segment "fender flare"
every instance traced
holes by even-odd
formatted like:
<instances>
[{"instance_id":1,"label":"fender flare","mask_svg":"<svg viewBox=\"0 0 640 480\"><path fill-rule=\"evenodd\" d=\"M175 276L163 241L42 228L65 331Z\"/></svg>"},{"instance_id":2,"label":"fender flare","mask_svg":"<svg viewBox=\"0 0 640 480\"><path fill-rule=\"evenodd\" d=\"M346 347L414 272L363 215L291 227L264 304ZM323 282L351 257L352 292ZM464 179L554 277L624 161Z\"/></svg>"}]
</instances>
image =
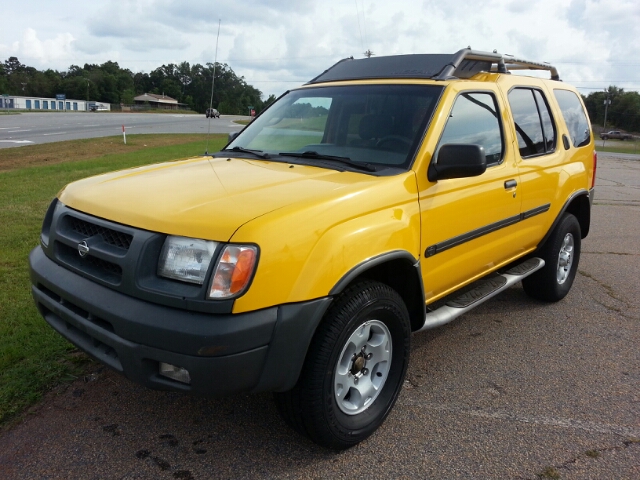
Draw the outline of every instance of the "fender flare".
<instances>
[{"instance_id":1,"label":"fender flare","mask_svg":"<svg viewBox=\"0 0 640 480\"><path fill-rule=\"evenodd\" d=\"M577 198L583 196L587 197L589 208L589 224L590 222L590 213L594 192L593 190L589 191L585 189L582 189L575 192L568 198L545 235L538 244L537 248L542 247L548 239L556 227L562 217ZM582 238L584 238L588 235L589 228L582 232ZM578 218L579 222L580 218ZM582 228L582 221L581 226Z\"/></svg>"},{"instance_id":2,"label":"fender flare","mask_svg":"<svg viewBox=\"0 0 640 480\"><path fill-rule=\"evenodd\" d=\"M330 296L334 296L342 292L352 281L363 273L377 266L392 260L399 260L397 259L409 260L414 267L420 268L418 260L408 252L403 250L397 250L378 255L370 258L357 265L347 272L334 286L329 293ZM421 285L424 299L424 289L421 281Z\"/></svg>"}]
</instances>

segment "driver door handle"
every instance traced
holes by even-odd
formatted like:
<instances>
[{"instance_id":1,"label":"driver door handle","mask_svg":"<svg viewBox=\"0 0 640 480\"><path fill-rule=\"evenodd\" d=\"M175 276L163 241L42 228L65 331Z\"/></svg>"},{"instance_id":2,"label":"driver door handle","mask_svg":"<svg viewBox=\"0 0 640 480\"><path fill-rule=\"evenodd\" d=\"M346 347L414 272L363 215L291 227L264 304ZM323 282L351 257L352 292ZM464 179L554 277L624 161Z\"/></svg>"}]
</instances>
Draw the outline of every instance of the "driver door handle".
<instances>
[{"instance_id":1,"label":"driver door handle","mask_svg":"<svg viewBox=\"0 0 640 480\"><path fill-rule=\"evenodd\" d=\"M515 179L511 179L504 182L504 188L507 189L515 188L517 186L517 182Z\"/></svg>"}]
</instances>

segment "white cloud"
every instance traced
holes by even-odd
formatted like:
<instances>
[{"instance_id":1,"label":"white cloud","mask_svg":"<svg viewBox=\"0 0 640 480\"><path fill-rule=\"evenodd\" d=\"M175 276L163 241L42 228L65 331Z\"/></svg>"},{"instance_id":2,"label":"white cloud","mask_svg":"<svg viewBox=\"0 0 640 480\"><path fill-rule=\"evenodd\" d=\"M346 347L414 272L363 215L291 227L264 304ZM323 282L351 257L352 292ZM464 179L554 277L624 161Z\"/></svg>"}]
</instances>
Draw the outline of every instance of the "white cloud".
<instances>
[{"instance_id":1,"label":"white cloud","mask_svg":"<svg viewBox=\"0 0 640 480\"><path fill-rule=\"evenodd\" d=\"M342 58L349 56L362 57L364 51L370 49L377 55L454 52L469 45L476 49L492 50L556 64L562 77L583 88L604 88L611 83L629 89L640 89L640 52L636 46L640 33L640 3L636 0L479 0L471 4L465 0L397 0L393 3L370 0L347 2L336 0L217 0L108 0L104 2L25 0L21 3L9 3L3 7L5 17L17 19L0 29L0 56L17 56L22 63L39 68L66 69L69 64L100 63L112 60L133 71L150 71L164 64L185 61L204 64L214 60L219 18L221 25L217 58L266 94L277 94L310 79ZM39 13L25 15L25 11Z\"/></svg>"},{"instance_id":2,"label":"white cloud","mask_svg":"<svg viewBox=\"0 0 640 480\"><path fill-rule=\"evenodd\" d=\"M67 32L58 34L53 38L42 40L39 38L37 32L32 28L28 28L24 31L21 40L13 42L12 46L9 50L12 56L34 59L41 65L55 66L61 61L67 61L73 57L73 45L75 40L72 34Z\"/></svg>"}]
</instances>

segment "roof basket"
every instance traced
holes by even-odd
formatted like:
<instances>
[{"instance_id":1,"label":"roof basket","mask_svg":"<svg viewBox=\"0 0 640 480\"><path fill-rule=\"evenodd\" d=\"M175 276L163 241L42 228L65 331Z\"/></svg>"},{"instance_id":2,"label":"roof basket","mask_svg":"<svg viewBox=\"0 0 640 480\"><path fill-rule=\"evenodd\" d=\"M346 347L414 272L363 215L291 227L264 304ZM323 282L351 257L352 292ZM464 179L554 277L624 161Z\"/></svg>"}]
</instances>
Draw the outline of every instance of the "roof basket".
<instances>
[{"instance_id":1,"label":"roof basket","mask_svg":"<svg viewBox=\"0 0 640 480\"><path fill-rule=\"evenodd\" d=\"M307 83L310 84L337 81L364 79L399 78L420 78L438 80L447 80L457 78L470 78L481 71L488 72L508 73L513 70L549 70L552 80L560 80L557 69L550 64L530 61L499 53L478 51L467 48L460 50L454 54L427 54L384 56L359 59L347 58L340 61Z\"/></svg>"}]
</instances>

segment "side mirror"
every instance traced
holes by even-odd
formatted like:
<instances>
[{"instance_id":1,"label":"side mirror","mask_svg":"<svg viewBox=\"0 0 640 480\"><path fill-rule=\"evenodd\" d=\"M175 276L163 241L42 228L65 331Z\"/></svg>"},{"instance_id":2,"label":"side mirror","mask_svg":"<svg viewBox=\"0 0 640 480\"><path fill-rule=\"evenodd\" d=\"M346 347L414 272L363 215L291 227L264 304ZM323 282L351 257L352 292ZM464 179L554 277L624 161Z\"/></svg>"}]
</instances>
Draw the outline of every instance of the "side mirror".
<instances>
[{"instance_id":1,"label":"side mirror","mask_svg":"<svg viewBox=\"0 0 640 480\"><path fill-rule=\"evenodd\" d=\"M428 180L434 182L438 180L472 177L480 175L486 171L486 158L484 149L481 145L463 144L446 144L440 148L435 162L432 161L428 169Z\"/></svg>"},{"instance_id":2,"label":"side mirror","mask_svg":"<svg viewBox=\"0 0 640 480\"><path fill-rule=\"evenodd\" d=\"M238 131L239 132L235 132L229 133L228 138L228 143L230 143L238 136L240 132Z\"/></svg>"}]
</instances>

